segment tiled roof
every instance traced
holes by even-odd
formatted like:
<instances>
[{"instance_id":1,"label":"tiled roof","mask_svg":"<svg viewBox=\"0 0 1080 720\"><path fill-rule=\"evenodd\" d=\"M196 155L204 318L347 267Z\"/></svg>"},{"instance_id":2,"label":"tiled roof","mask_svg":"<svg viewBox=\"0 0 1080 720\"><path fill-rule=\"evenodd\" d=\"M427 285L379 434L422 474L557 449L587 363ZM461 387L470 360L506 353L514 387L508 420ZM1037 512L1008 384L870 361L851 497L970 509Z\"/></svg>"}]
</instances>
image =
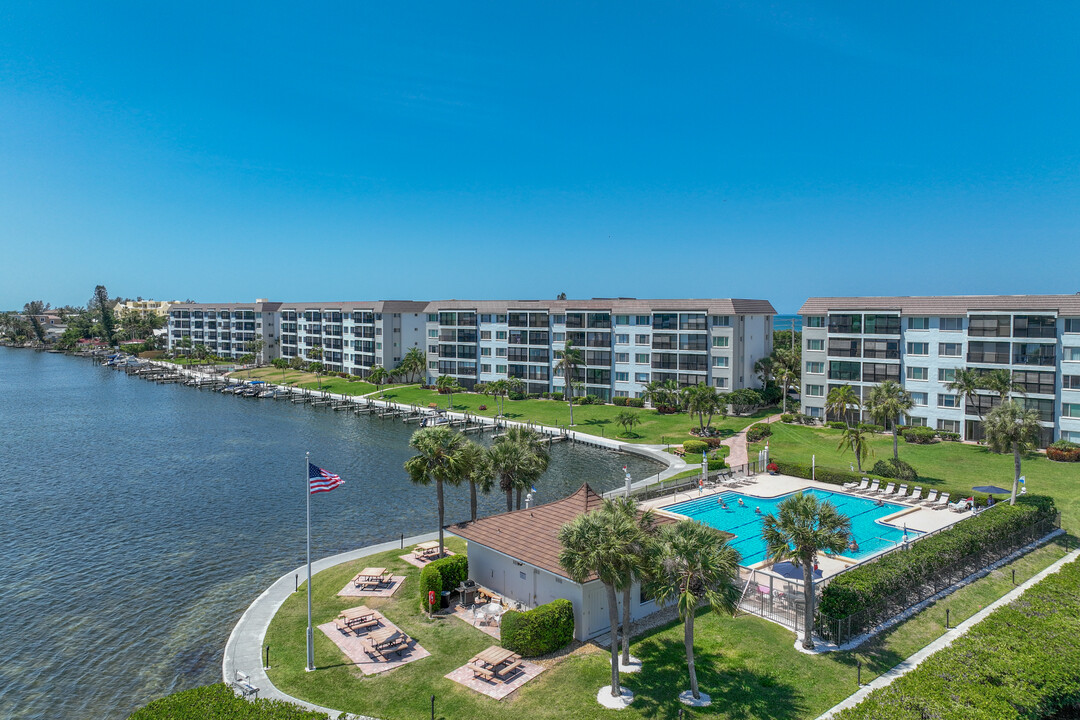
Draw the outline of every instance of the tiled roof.
<instances>
[{"instance_id":1,"label":"tiled roof","mask_svg":"<svg viewBox=\"0 0 1080 720\"><path fill-rule=\"evenodd\" d=\"M799 310L799 315L822 314L832 311L855 310L873 310L892 311L907 315L931 314L958 315L981 311L1054 311L1064 314L1080 314L1080 294L1070 295L1022 295L914 296L850 297L810 297Z\"/></svg>"},{"instance_id":2,"label":"tiled roof","mask_svg":"<svg viewBox=\"0 0 1080 720\"><path fill-rule=\"evenodd\" d=\"M473 310L479 313L504 313L511 310L528 310L558 313L581 311L607 311L620 314L631 314L669 311L702 312L709 314L760 314L775 315L776 311L769 301L749 299L647 299L625 298L594 298L587 300L450 300L434 301L428 304L425 312L434 313L443 310Z\"/></svg>"},{"instance_id":3,"label":"tiled roof","mask_svg":"<svg viewBox=\"0 0 1080 720\"><path fill-rule=\"evenodd\" d=\"M568 573L559 565L558 557L561 547L557 538L560 528L580 515L599 509L604 500L585 483L574 493L563 499L531 508L513 511L448 526L448 531L469 541L474 542L521 561L568 579ZM655 519L658 525L676 522L673 518L657 515Z\"/></svg>"},{"instance_id":4,"label":"tiled roof","mask_svg":"<svg viewBox=\"0 0 1080 720\"><path fill-rule=\"evenodd\" d=\"M290 302L281 304L282 309L293 311L316 310L339 310L343 311L366 310L381 313L424 313L429 301L384 300L386 301L324 301L302 302Z\"/></svg>"},{"instance_id":5,"label":"tiled roof","mask_svg":"<svg viewBox=\"0 0 1080 720\"><path fill-rule=\"evenodd\" d=\"M236 303L189 303L183 302L171 304L170 310L182 309L197 310L254 310L271 312L276 311L281 307L282 303L278 302L266 301L262 302Z\"/></svg>"}]
</instances>

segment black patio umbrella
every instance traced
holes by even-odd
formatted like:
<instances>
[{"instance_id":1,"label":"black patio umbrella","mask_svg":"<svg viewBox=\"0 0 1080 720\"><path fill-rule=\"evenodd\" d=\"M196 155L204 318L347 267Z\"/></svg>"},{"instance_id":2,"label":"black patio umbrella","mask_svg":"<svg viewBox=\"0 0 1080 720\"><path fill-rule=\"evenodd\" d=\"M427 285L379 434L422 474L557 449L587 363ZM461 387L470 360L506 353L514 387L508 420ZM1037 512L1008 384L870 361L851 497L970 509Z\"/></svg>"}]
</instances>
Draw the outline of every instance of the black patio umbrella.
<instances>
[{"instance_id":1,"label":"black patio umbrella","mask_svg":"<svg viewBox=\"0 0 1080 720\"><path fill-rule=\"evenodd\" d=\"M799 580L803 580L803 571L801 567L798 567L789 561L784 561L773 565L770 569L775 573L789 579ZM813 570L813 577L819 580L822 576L821 570Z\"/></svg>"},{"instance_id":2,"label":"black patio umbrella","mask_svg":"<svg viewBox=\"0 0 1080 720\"><path fill-rule=\"evenodd\" d=\"M992 485L987 485L983 486L976 486L972 488L973 491L990 495L997 494L1007 494L1011 493L1011 490Z\"/></svg>"}]
</instances>

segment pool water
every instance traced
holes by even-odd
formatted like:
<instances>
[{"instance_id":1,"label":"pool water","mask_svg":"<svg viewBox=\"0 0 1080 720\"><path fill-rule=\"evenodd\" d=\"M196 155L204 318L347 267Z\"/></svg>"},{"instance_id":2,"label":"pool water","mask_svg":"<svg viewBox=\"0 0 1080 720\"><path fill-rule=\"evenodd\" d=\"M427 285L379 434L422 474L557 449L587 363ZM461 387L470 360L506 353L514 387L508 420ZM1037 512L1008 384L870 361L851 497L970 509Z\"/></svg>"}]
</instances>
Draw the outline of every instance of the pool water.
<instances>
[{"instance_id":1,"label":"pool water","mask_svg":"<svg viewBox=\"0 0 1080 720\"><path fill-rule=\"evenodd\" d=\"M668 506L662 509L686 516L715 528L736 535L729 543L741 553L741 565L749 566L766 559L766 547L761 533L764 515L775 512L779 502L796 493L770 498L762 498L734 492L724 492L717 495L710 495ZM880 519L905 508L902 504L886 502L879 506L877 499L807 488L803 492L832 503L851 521L851 534L858 544L858 551L844 550L843 556L858 559L895 546L903 540L904 529L881 523ZM921 534L913 530L907 530L909 541ZM726 509L719 503L720 497L725 501ZM755 508L760 508L761 514L755 513ZM741 498L745 505L738 505Z\"/></svg>"}]
</instances>

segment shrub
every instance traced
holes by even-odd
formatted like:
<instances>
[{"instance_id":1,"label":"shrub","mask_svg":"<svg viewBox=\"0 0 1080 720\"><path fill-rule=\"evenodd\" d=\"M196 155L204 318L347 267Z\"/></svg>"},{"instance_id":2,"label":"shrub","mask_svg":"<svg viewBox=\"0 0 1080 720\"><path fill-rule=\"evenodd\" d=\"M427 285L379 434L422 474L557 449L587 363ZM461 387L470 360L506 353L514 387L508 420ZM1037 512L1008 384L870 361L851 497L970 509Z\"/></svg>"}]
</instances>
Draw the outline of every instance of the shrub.
<instances>
[{"instance_id":1,"label":"shrub","mask_svg":"<svg viewBox=\"0 0 1080 720\"><path fill-rule=\"evenodd\" d=\"M707 443L701 440L687 440L682 443L683 450L687 453L701 454L709 447Z\"/></svg>"},{"instance_id":2,"label":"shrub","mask_svg":"<svg viewBox=\"0 0 1080 720\"><path fill-rule=\"evenodd\" d=\"M881 425L865 423L861 423L857 426L862 430L867 432L876 433L880 433L884 432L884 427Z\"/></svg>"},{"instance_id":3,"label":"shrub","mask_svg":"<svg viewBox=\"0 0 1080 720\"><path fill-rule=\"evenodd\" d=\"M937 436L941 439L947 441L959 441L961 437L959 433L954 432L938 431Z\"/></svg>"},{"instance_id":4,"label":"shrub","mask_svg":"<svg viewBox=\"0 0 1080 720\"><path fill-rule=\"evenodd\" d=\"M1056 512L1051 497L1024 496L1013 506L1002 504L991 511L979 514L935 535L913 543L907 551L890 553L876 560L859 565L835 577L824 589L820 606L820 613L834 619L843 618L871 607L900 592L917 589L947 567L981 551L987 546L1006 542L1035 522L1052 516Z\"/></svg>"},{"instance_id":5,"label":"shrub","mask_svg":"<svg viewBox=\"0 0 1080 720\"><path fill-rule=\"evenodd\" d=\"M478 411L485 411L488 409L487 408L486 404L482 404L478 406Z\"/></svg>"},{"instance_id":6,"label":"shrub","mask_svg":"<svg viewBox=\"0 0 1080 720\"><path fill-rule=\"evenodd\" d=\"M781 422L786 423L793 423L795 420L795 416L791 413L783 413L780 417Z\"/></svg>"},{"instance_id":7,"label":"shrub","mask_svg":"<svg viewBox=\"0 0 1080 720\"><path fill-rule=\"evenodd\" d=\"M563 392L551 392L551 399L558 401L564 401L565 397Z\"/></svg>"},{"instance_id":8,"label":"shrub","mask_svg":"<svg viewBox=\"0 0 1080 720\"><path fill-rule=\"evenodd\" d=\"M516 391L511 391L507 394L507 398L512 401L517 401L524 400L526 396L524 393L514 390Z\"/></svg>"},{"instance_id":9,"label":"shrub","mask_svg":"<svg viewBox=\"0 0 1080 720\"><path fill-rule=\"evenodd\" d=\"M743 388L732 391L727 397L733 413L737 415L742 415L747 413L763 404L763 398L759 392L751 388Z\"/></svg>"},{"instance_id":10,"label":"shrub","mask_svg":"<svg viewBox=\"0 0 1080 720\"><path fill-rule=\"evenodd\" d=\"M551 395L551 393L547 391L545 391L541 393L541 397L544 399L549 399Z\"/></svg>"},{"instance_id":11,"label":"shrub","mask_svg":"<svg viewBox=\"0 0 1080 720\"><path fill-rule=\"evenodd\" d=\"M572 603L565 599L558 599L525 612L508 611L502 615L500 626L501 643L503 647L526 657L533 657L557 651L572 641L574 632L574 615Z\"/></svg>"},{"instance_id":12,"label":"shrub","mask_svg":"<svg viewBox=\"0 0 1080 720\"><path fill-rule=\"evenodd\" d=\"M627 398L627 405L631 407L643 408L645 404L644 398Z\"/></svg>"},{"instance_id":13,"label":"shrub","mask_svg":"<svg viewBox=\"0 0 1080 720\"><path fill-rule=\"evenodd\" d=\"M1048 459L1059 462L1076 462L1080 461L1080 445L1066 440L1059 440L1048 446L1046 450L1046 454Z\"/></svg>"},{"instance_id":14,"label":"shrub","mask_svg":"<svg viewBox=\"0 0 1080 720\"><path fill-rule=\"evenodd\" d=\"M259 699L251 701L244 699L223 683L217 683L175 693L153 701L129 715L129 720L329 720L329 714L307 710L293 703L277 700Z\"/></svg>"},{"instance_id":15,"label":"shrub","mask_svg":"<svg viewBox=\"0 0 1080 720\"><path fill-rule=\"evenodd\" d=\"M935 441L937 432L933 429L928 427L908 427L903 434L905 442L913 444L930 444Z\"/></svg>"},{"instance_id":16,"label":"shrub","mask_svg":"<svg viewBox=\"0 0 1080 720\"><path fill-rule=\"evenodd\" d=\"M450 591L461 585L468 577L468 564L467 555L453 555L432 561L422 569L420 577L421 605L423 609L427 609L428 590L433 590L437 593L444 591Z\"/></svg>"},{"instance_id":17,"label":"shrub","mask_svg":"<svg viewBox=\"0 0 1080 720\"><path fill-rule=\"evenodd\" d=\"M704 437L698 441L703 442L710 448L715 448L723 446L723 439L718 437Z\"/></svg>"},{"instance_id":18,"label":"shrub","mask_svg":"<svg viewBox=\"0 0 1080 720\"><path fill-rule=\"evenodd\" d=\"M899 480L905 482L912 482L918 479L917 471L908 463L902 460L889 458L877 461L871 469L871 473L880 477Z\"/></svg>"},{"instance_id":19,"label":"shrub","mask_svg":"<svg viewBox=\"0 0 1080 720\"><path fill-rule=\"evenodd\" d=\"M770 384L769 386L757 391L761 397L764 404L769 405L775 405L780 404L783 396L783 389L774 384Z\"/></svg>"},{"instance_id":20,"label":"shrub","mask_svg":"<svg viewBox=\"0 0 1080 720\"><path fill-rule=\"evenodd\" d=\"M615 406L624 407L628 405L628 397L617 396L613 398L612 402Z\"/></svg>"},{"instance_id":21,"label":"shrub","mask_svg":"<svg viewBox=\"0 0 1080 720\"><path fill-rule=\"evenodd\" d=\"M746 441L749 443L756 443L772 435L772 429L767 423L757 423L748 428L746 435Z\"/></svg>"},{"instance_id":22,"label":"shrub","mask_svg":"<svg viewBox=\"0 0 1080 720\"><path fill-rule=\"evenodd\" d=\"M840 485L851 482L859 482L864 477L873 477L867 473L857 473L821 467L815 469L808 465L777 460L773 463L778 465L780 473L787 475L808 479L812 478L825 483Z\"/></svg>"},{"instance_id":23,"label":"shrub","mask_svg":"<svg viewBox=\"0 0 1080 720\"><path fill-rule=\"evenodd\" d=\"M709 471L716 471L721 470L727 467L726 462L722 459L712 458L708 460L708 464L707 466Z\"/></svg>"},{"instance_id":24,"label":"shrub","mask_svg":"<svg viewBox=\"0 0 1080 720\"><path fill-rule=\"evenodd\" d=\"M829 428L842 430L846 428L847 424L841 421L828 421L826 424Z\"/></svg>"},{"instance_id":25,"label":"shrub","mask_svg":"<svg viewBox=\"0 0 1080 720\"><path fill-rule=\"evenodd\" d=\"M427 612L437 610L439 606L439 595L442 590L442 577L437 568L432 567L430 564L421 570L419 586L420 590L421 610ZM429 592L434 591L436 595L436 603L433 607L429 605Z\"/></svg>"},{"instance_id":26,"label":"shrub","mask_svg":"<svg viewBox=\"0 0 1080 720\"><path fill-rule=\"evenodd\" d=\"M655 408L658 413L663 415L674 414L681 412L681 408L675 406L659 404L660 405L655 405Z\"/></svg>"}]
</instances>

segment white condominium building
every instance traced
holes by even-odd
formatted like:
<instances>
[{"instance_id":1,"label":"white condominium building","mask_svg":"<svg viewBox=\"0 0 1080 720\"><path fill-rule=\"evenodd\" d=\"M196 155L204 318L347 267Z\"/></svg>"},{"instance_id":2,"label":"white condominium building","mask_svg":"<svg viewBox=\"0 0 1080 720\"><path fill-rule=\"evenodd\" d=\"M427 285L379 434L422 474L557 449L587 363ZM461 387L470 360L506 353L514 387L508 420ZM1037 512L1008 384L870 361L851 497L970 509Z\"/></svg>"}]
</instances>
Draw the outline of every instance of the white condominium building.
<instances>
[{"instance_id":1,"label":"white condominium building","mask_svg":"<svg viewBox=\"0 0 1080 720\"><path fill-rule=\"evenodd\" d=\"M988 391L965 401L947 387L959 368L973 368L982 372L1005 368L1025 392L1013 394L1021 403L1039 412L1043 428L1043 445L1061 438L1080 442L1080 295L1033 295L1025 296L973 296L809 298L799 311L803 322L802 406L805 413L824 420L827 393L834 387L850 384L859 398L865 399L873 386L889 378L903 385L912 395L915 405L905 422L961 434L967 440L983 438L981 417L1001 401L998 395Z\"/></svg>"},{"instance_id":2,"label":"white condominium building","mask_svg":"<svg viewBox=\"0 0 1080 720\"><path fill-rule=\"evenodd\" d=\"M264 362L279 355L278 307L282 304L261 299L251 303L173 303L168 312L168 346L171 351L184 351L184 338L189 338L191 348L204 345L210 353L222 357L237 359L252 351L252 342L258 339L264 342L262 353Z\"/></svg>"},{"instance_id":3,"label":"white condominium building","mask_svg":"<svg viewBox=\"0 0 1080 720\"><path fill-rule=\"evenodd\" d=\"M760 384L753 370L755 362L771 353L774 307L766 300L720 299L639 300L631 298L533 301L483 301L457 300L430 302L426 308L426 343L429 383L443 375L452 376L465 388L502 379L520 378L527 393L565 392L565 379L556 366L567 341L580 350L583 361L572 381L582 384L580 392L610 401L614 397L640 397L649 381L672 380L684 387L705 383L725 391Z\"/></svg>"}]
</instances>

